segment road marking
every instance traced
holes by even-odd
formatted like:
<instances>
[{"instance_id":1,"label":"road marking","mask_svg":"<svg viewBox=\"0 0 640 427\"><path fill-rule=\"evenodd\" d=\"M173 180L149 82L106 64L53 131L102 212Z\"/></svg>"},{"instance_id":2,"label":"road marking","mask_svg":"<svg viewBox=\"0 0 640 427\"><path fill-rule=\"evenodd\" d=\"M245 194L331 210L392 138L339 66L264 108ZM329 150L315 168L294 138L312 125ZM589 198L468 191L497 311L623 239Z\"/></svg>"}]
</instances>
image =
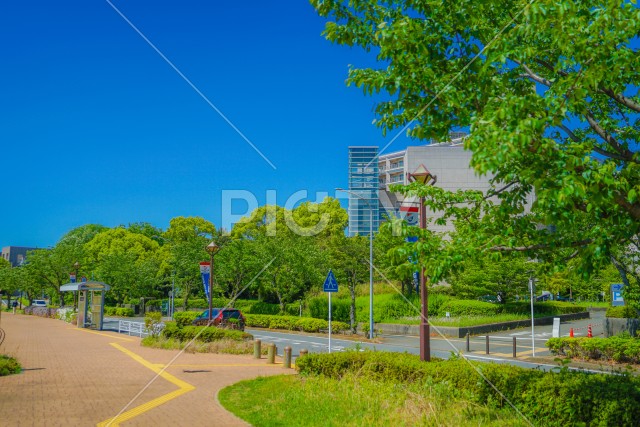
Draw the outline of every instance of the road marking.
<instances>
[{"instance_id":1,"label":"road marking","mask_svg":"<svg viewBox=\"0 0 640 427\"><path fill-rule=\"evenodd\" d=\"M123 347L116 343L110 343L110 345L123 352L136 361L154 372L166 380L179 387L179 389L159 397L123 413L116 417L108 419L96 425L99 427L108 426L119 426L121 422L127 421L161 405L186 393L195 389L193 385L179 379L158 367L157 365L147 361L137 354Z\"/></svg>"},{"instance_id":2,"label":"road marking","mask_svg":"<svg viewBox=\"0 0 640 427\"><path fill-rule=\"evenodd\" d=\"M104 333L94 331L82 328L68 328L76 331L80 331L88 333L96 334L97 335L106 336L113 339L113 338L131 342L134 339L121 337L116 335L112 335Z\"/></svg>"}]
</instances>

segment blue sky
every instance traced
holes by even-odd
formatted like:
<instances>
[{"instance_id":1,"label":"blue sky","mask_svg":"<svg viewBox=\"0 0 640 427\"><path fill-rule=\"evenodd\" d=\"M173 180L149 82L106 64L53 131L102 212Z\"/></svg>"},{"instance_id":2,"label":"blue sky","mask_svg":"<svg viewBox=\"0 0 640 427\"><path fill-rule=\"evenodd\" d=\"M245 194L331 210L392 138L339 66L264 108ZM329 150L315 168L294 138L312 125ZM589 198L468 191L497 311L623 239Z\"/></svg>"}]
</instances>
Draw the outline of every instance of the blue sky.
<instances>
[{"instance_id":1,"label":"blue sky","mask_svg":"<svg viewBox=\"0 0 640 427\"><path fill-rule=\"evenodd\" d=\"M358 50L333 45L320 36L325 24L306 1L269 2L253 1L111 1L227 118L270 160L275 170L105 1L26 1L4 3L0 17L3 63L0 69L0 171L4 179L0 220L0 245L49 247L71 228L92 222L110 226L146 221L164 229L174 216L202 216L222 226L221 200L224 191L243 190L254 194L259 204L265 204L267 191L275 189L279 205L299 190L306 190L313 201L322 192L334 195L334 188L347 186L347 147L351 145L385 145L394 135L384 138L372 124L374 100L355 88L344 85L349 65L373 65L373 58ZM409 142L402 136L387 151L402 149ZM247 204L236 202L233 213L241 213Z\"/></svg>"}]
</instances>

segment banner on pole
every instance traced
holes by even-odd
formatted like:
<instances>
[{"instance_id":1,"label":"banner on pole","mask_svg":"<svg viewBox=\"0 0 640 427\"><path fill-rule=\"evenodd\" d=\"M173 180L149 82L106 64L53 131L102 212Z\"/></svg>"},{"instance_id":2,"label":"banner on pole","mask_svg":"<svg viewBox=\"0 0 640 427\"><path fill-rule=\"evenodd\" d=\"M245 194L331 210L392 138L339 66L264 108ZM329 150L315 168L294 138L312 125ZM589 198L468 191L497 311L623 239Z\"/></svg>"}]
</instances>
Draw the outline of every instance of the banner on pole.
<instances>
[{"instance_id":1,"label":"banner on pole","mask_svg":"<svg viewBox=\"0 0 640 427\"><path fill-rule=\"evenodd\" d=\"M201 262L200 264L200 268L201 276L205 293L206 298L208 299L209 297L209 285L210 275L211 271L209 262Z\"/></svg>"},{"instance_id":2,"label":"banner on pole","mask_svg":"<svg viewBox=\"0 0 640 427\"><path fill-rule=\"evenodd\" d=\"M74 273L70 273L69 278L70 276L70 283L76 283L76 274Z\"/></svg>"}]
</instances>

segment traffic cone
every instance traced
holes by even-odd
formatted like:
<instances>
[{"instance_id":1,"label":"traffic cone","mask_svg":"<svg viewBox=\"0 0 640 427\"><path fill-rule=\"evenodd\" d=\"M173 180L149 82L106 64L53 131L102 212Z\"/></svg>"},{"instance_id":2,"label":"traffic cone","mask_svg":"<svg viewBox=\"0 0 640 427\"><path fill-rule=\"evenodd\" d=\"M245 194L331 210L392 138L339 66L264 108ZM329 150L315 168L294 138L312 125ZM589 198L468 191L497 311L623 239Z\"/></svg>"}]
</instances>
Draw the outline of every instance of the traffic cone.
<instances>
[{"instance_id":1,"label":"traffic cone","mask_svg":"<svg viewBox=\"0 0 640 427\"><path fill-rule=\"evenodd\" d=\"M588 326L588 332L587 336L588 338L592 338L592 327L590 323Z\"/></svg>"},{"instance_id":2,"label":"traffic cone","mask_svg":"<svg viewBox=\"0 0 640 427\"><path fill-rule=\"evenodd\" d=\"M574 329L572 328L570 328L569 337L573 338L574 336Z\"/></svg>"}]
</instances>

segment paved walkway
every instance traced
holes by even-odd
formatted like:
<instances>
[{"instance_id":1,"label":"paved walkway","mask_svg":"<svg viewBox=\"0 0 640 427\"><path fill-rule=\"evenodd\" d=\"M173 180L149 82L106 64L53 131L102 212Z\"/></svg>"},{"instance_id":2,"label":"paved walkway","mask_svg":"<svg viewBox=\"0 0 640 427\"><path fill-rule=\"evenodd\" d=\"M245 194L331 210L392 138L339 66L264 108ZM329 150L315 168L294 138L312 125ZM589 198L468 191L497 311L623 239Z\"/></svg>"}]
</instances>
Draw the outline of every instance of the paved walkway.
<instances>
[{"instance_id":1,"label":"paved walkway","mask_svg":"<svg viewBox=\"0 0 640 427\"><path fill-rule=\"evenodd\" d=\"M150 426L243 426L248 425L221 407L217 400L218 390L244 379L295 372L283 369L281 364L268 365L265 359L256 360L249 356L180 353L173 350L150 349L140 346L140 339L111 332L83 330L59 320L3 312L0 321L0 326L6 333L6 339L0 347L0 353L16 357L24 368L23 373L0 378L0 426L93 426L97 425ZM169 363L169 368L161 371Z\"/></svg>"}]
</instances>

